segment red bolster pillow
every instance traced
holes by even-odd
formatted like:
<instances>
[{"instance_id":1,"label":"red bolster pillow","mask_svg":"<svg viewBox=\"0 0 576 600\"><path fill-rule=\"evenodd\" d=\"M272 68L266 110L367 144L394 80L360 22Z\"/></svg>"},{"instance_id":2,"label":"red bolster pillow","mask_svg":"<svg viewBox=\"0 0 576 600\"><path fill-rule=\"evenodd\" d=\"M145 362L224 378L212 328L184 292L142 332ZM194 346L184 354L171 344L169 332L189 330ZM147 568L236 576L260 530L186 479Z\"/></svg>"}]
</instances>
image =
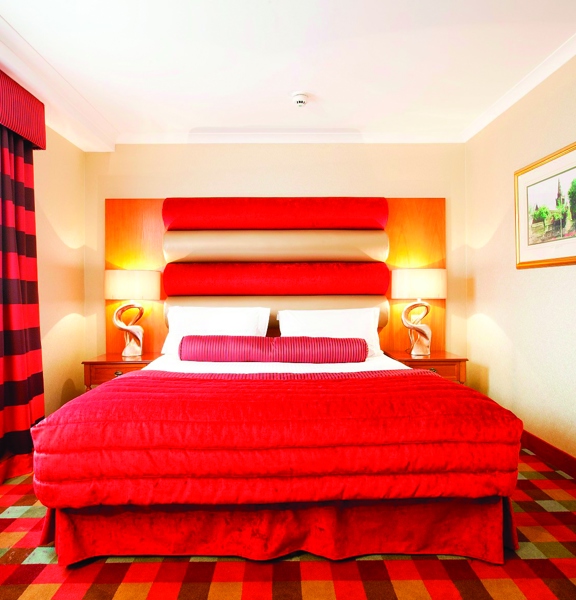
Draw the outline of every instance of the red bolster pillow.
<instances>
[{"instance_id":1,"label":"red bolster pillow","mask_svg":"<svg viewBox=\"0 0 576 600\"><path fill-rule=\"evenodd\" d=\"M335 363L362 362L366 360L368 353L367 341L362 338L295 337L274 337L207 335L191 336L182 337L179 348L179 356L181 360L219 362L266 362Z\"/></svg>"}]
</instances>

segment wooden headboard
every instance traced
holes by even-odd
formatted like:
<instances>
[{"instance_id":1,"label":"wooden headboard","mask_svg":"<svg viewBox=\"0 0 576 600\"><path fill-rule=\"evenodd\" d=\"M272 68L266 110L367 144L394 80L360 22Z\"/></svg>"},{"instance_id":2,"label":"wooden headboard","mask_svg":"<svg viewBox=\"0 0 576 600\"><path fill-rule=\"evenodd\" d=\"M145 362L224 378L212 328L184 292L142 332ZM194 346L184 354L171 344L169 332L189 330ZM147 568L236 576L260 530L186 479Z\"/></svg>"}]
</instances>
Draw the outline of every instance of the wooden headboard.
<instances>
[{"instance_id":1,"label":"wooden headboard","mask_svg":"<svg viewBox=\"0 0 576 600\"><path fill-rule=\"evenodd\" d=\"M262 273L252 270L257 262L264 270L272 264L262 264L262 256L272 257L274 263L286 263L284 267L300 262L317 263L351 263L343 266L354 272L354 291L363 293L346 293L346 287L321 295L311 270L307 282L300 275L296 278L301 294L276 295L282 284L292 291L295 279L289 268L278 269L277 281L270 283L270 269L264 275L268 286L278 286L267 303L284 298L275 308L363 306L388 305L385 295L388 280L381 271L371 278L369 262L381 269L387 249L381 242L386 237L389 241L388 264L392 267L445 267L445 199L389 199L383 212L383 198L351 198L323 199L298 198L200 199L167 200L170 207L167 225L171 230L166 235L162 214L163 199L106 199L106 268L163 269L166 263L162 246L172 263L177 275L167 286L180 285L182 269L190 269L188 279L196 283L196 291L186 292L186 303L222 305L227 277L211 275L210 281L204 280L211 263L226 263L226 269L245 269L244 285L256 285ZM166 334L162 302L146 303L144 348L146 352L159 352ZM407 346L407 334L398 317L405 302L390 301L390 324L381 331L381 344L384 349L401 350ZM432 301L433 350L443 350L445 346L445 301ZM107 352L120 352L123 347L122 335L111 323L111 316L118 303L108 301L106 310ZM188 205L183 214L195 216L192 222L178 220L173 209L175 201ZM253 286L249 294L240 294L237 285L233 292L239 304L246 304L255 291ZM254 221L246 220L248 201L252 203L252 212L260 218L255 228ZM304 214L297 204L306 202L314 204L314 210ZM220 285L218 295L210 300L205 294L216 284ZM350 202L364 203L364 210L350 210ZM324 278L340 284L342 277L336 278L324 272ZM293 229L271 229L280 223ZM379 288L363 287L368 283L380 284ZM218 214L218 222L210 221L210 215ZM178 292L176 303L183 302ZM201 204L211 210L199 210ZM286 248L292 248L288 254L282 254ZM360 273L366 265L369 271Z\"/></svg>"}]
</instances>

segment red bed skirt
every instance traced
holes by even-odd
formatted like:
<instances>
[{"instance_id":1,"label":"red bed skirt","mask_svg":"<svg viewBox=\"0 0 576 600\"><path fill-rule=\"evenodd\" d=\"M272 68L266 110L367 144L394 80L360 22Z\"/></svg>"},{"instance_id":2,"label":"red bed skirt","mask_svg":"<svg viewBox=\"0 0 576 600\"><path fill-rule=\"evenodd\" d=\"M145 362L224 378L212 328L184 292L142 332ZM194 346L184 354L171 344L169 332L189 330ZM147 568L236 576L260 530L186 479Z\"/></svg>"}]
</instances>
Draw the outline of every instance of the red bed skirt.
<instances>
[{"instance_id":1,"label":"red bed skirt","mask_svg":"<svg viewBox=\"0 0 576 600\"><path fill-rule=\"evenodd\" d=\"M504 563L504 547L517 548L517 539L508 498L491 497L480 499L445 499L325 504L231 507L161 506L151 507L95 507L83 509L49 510L45 520L42 544L54 541L60 565L68 565L96 556L135 556L140 555L163 556L237 556L254 560L270 560L298 551L304 551L335 560L370 554L445 554L469 557L499 564Z\"/></svg>"}]
</instances>

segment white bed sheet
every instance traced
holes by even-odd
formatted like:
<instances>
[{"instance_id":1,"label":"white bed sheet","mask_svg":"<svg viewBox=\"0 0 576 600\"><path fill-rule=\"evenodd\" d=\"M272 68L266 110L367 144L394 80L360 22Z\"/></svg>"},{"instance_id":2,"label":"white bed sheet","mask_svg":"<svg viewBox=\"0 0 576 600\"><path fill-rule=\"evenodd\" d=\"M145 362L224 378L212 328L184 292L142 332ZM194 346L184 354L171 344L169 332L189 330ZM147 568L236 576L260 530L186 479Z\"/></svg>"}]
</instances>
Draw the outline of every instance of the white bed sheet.
<instances>
[{"instance_id":1,"label":"white bed sheet","mask_svg":"<svg viewBox=\"0 0 576 600\"><path fill-rule=\"evenodd\" d=\"M285 373L356 372L404 369L410 368L384 355L371 357L365 361L357 363L291 363L269 362L217 362L181 361L177 355L165 354L152 362L143 369L188 373Z\"/></svg>"}]
</instances>

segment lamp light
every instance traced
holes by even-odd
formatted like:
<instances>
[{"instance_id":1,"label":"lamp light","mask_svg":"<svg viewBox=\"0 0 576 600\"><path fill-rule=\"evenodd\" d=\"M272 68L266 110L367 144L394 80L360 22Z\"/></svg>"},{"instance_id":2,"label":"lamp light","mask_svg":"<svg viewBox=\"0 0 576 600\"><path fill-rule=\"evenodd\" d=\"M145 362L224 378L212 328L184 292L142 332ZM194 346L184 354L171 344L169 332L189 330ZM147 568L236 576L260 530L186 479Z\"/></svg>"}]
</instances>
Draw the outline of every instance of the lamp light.
<instances>
[{"instance_id":1,"label":"lamp light","mask_svg":"<svg viewBox=\"0 0 576 600\"><path fill-rule=\"evenodd\" d=\"M105 270L105 298L111 300L126 300L130 298L130 302L122 305L114 311L113 322L116 327L123 331L126 345L122 353L122 357L137 357L142 356L143 328L137 324L144 312L143 306L133 301L136 300L160 300L160 271L130 270ZM133 308L138 311L129 323L125 323L122 319L123 313Z\"/></svg>"},{"instance_id":2,"label":"lamp light","mask_svg":"<svg viewBox=\"0 0 576 600\"><path fill-rule=\"evenodd\" d=\"M430 305L421 298L432 299L441 299L446 298L446 269L393 269L392 276L391 298L396 299L417 299L417 301L407 305L402 312L402 322L408 329L411 345L409 350L412 356L430 356L431 328L420 322L426 317L430 310ZM423 312L410 315L411 310L421 307L425 308Z\"/></svg>"}]
</instances>

